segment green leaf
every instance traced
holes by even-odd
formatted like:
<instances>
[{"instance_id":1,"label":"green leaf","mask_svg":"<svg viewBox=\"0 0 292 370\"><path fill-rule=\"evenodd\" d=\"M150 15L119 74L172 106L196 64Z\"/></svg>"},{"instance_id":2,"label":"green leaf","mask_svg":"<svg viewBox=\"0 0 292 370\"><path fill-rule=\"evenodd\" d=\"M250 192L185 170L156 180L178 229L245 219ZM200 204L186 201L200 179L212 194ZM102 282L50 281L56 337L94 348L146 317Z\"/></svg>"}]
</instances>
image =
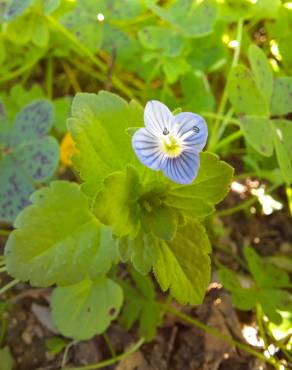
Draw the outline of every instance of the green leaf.
<instances>
[{"instance_id":1,"label":"green leaf","mask_svg":"<svg viewBox=\"0 0 292 370\"><path fill-rule=\"evenodd\" d=\"M218 203L225 197L229 190L229 186L233 176L233 168L226 163L219 160L219 157L211 153L205 152L200 153L200 166L197 178L192 185L182 186L175 185L171 187L169 194L172 196L180 197L185 199L189 199L190 202L195 208L196 204L196 199L200 199L198 208L201 208L201 212L203 210L203 214L207 214L211 210L210 206ZM196 215L194 211L194 218ZM203 203L205 204L203 209ZM186 200L183 201L185 204Z\"/></svg>"},{"instance_id":2,"label":"green leaf","mask_svg":"<svg viewBox=\"0 0 292 370\"><path fill-rule=\"evenodd\" d=\"M251 18L252 14L252 9L253 5L245 0L229 0L220 3L219 6L218 16L219 20L223 20L225 22L231 23L237 21L241 19L247 19Z\"/></svg>"},{"instance_id":3,"label":"green leaf","mask_svg":"<svg viewBox=\"0 0 292 370\"><path fill-rule=\"evenodd\" d=\"M32 4L32 0L8 0L6 9L4 14L4 18L6 21L10 21L13 20L19 16L24 13L25 10Z\"/></svg>"},{"instance_id":4,"label":"green leaf","mask_svg":"<svg viewBox=\"0 0 292 370\"><path fill-rule=\"evenodd\" d=\"M276 288L287 287L289 284L289 275L284 271L280 269L268 262L262 257L259 256L253 248L249 247L245 247L243 251L246 260L248 264L248 267L258 285L262 288Z\"/></svg>"},{"instance_id":5,"label":"green leaf","mask_svg":"<svg viewBox=\"0 0 292 370\"><path fill-rule=\"evenodd\" d=\"M53 12L60 6L61 0L42 0L43 2L43 4L44 14L47 15L51 14Z\"/></svg>"},{"instance_id":6,"label":"green leaf","mask_svg":"<svg viewBox=\"0 0 292 370\"><path fill-rule=\"evenodd\" d=\"M28 43L31 39L33 35L33 18L30 13L26 14L21 15L17 18L9 22L5 30L5 34L9 40L13 43L17 45L24 45Z\"/></svg>"},{"instance_id":7,"label":"green leaf","mask_svg":"<svg viewBox=\"0 0 292 370\"><path fill-rule=\"evenodd\" d=\"M167 81L171 84L177 81L179 77L180 76L185 75L190 69L190 65L186 62L184 58L167 58L163 61L162 66L162 68L167 78Z\"/></svg>"},{"instance_id":8,"label":"green leaf","mask_svg":"<svg viewBox=\"0 0 292 370\"><path fill-rule=\"evenodd\" d=\"M209 203L205 200L199 197L193 196L189 196L181 195L176 192L174 193L170 192L167 196L165 200L165 204L179 210L186 216L191 218L206 217L214 211L214 207ZM166 237L161 239L167 239Z\"/></svg>"},{"instance_id":9,"label":"green leaf","mask_svg":"<svg viewBox=\"0 0 292 370\"><path fill-rule=\"evenodd\" d=\"M43 47L47 46L49 39L49 28L47 23L46 22L45 18L41 17L37 14L34 18L33 30L32 41L35 45L39 47Z\"/></svg>"},{"instance_id":10,"label":"green leaf","mask_svg":"<svg viewBox=\"0 0 292 370\"><path fill-rule=\"evenodd\" d=\"M33 102L32 101L40 99L44 97L44 93L41 87L36 84L32 85L30 89L26 89L20 84L16 84L10 89L9 93L0 93L1 98L6 108L9 122L14 121L16 114L27 105Z\"/></svg>"},{"instance_id":11,"label":"green leaf","mask_svg":"<svg viewBox=\"0 0 292 370\"><path fill-rule=\"evenodd\" d=\"M209 255L211 248L209 241L204 228L197 222L193 221L178 229L176 236L171 242L160 241L157 246L156 251L156 257L153 268L155 276L160 286L163 291L170 289L171 295L183 304L201 304L210 279L210 260Z\"/></svg>"},{"instance_id":12,"label":"green leaf","mask_svg":"<svg viewBox=\"0 0 292 370\"><path fill-rule=\"evenodd\" d=\"M291 112L292 112L292 77L280 77L275 79L273 92L271 104L271 114L274 115L285 115Z\"/></svg>"},{"instance_id":13,"label":"green leaf","mask_svg":"<svg viewBox=\"0 0 292 370\"><path fill-rule=\"evenodd\" d=\"M152 280L150 276L147 275L145 276L142 275L134 269L132 267L130 270L130 275L139 291L143 296L149 300L154 300L155 302L155 298L156 294L154 285Z\"/></svg>"},{"instance_id":14,"label":"green leaf","mask_svg":"<svg viewBox=\"0 0 292 370\"><path fill-rule=\"evenodd\" d=\"M0 219L9 222L13 222L18 212L24 208L29 202L29 196L33 191L35 184L47 181L54 173L58 164L59 156L59 145L55 138L46 135L51 126L53 118L53 106L48 100L37 100L28 105L20 112L16 116L13 126L10 126L0 138L3 153L0 159Z\"/></svg>"},{"instance_id":15,"label":"green leaf","mask_svg":"<svg viewBox=\"0 0 292 370\"><path fill-rule=\"evenodd\" d=\"M155 256L155 248L156 244L155 240L151 234L147 234L140 231L136 238L133 240L128 237L121 238L119 242L119 251L121 260L125 262L130 259L132 263L135 268L140 274L145 275L150 271L154 262Z\"/></svg>"},{"instance_id":16,"label":"green leaf","mask_svg":"<svg viewBox=\"0 0 292 370\"><path fill-rule=\"evenodd\" d=\"M185 74L180 80L183 96L183 102L185 110L189 111L200 112L204 112L213 111L215 107L215 101L214 97L212 93L206 84L204 80L204 75L197 76L192 72Z\"/></svg>"},{"instance_id":17,"label":"green leaf","mask_svg":"<svg viewBox=\"0 0 292 370\"><path fill-rule=\"evenodd\" d=\"M12 370L13 368L14 363L13 358L11 354L8 346L4 347L5 348L0 349L0 370Z\"/></svg>"},{"instance_id":18,"label":"green leaf","mask_svg":"<svg viewBox=\"0 0 292 370\"><path fill-rule=\"evenodd\" d=\"M284 122L289 122L290 126L291 122L283 120L273 122L273 137L276 155L277 159L283 178L289 186L292 182L292 172L291 153L289 149L291 149L291 142L288 142L291 136L291 130L289 126ZM290 135L284 138L284 132L281 130L285 127L286 128L285 133Z\"/></svg>"},{"instance_id":19,"label":"green leaf","mask_svg":"<svg viewBox=\"0 0 292 370\"><path fill-rule=\"evenodd\" d=\"M245 311L250 310L255 307L258 300L258 293L256 289L252 288L244 288L242 287L236 274L232 270L225 268L221 268L216 272L219 280L223 285L225 289L232 293L232 301L235 307Z\"/></svg>"},{"instance_id":20,"label":"green leaf","mask_svg":"<svg viewBox=\"0 0 292 370\"><path fill-rule=\"evenodd\" d=\"M70 12L67 12L61 19L62 24L79 39L80 43L85 46L93 52L96 52L100 46L102 41L103 30L103 26L102 22L97 22L96 15L98 12L96 1L90 0L84 0L81 2L76 2L74 9Z\"/></svg>"},{"instance_id":21,"label":"green leaf","mask_svg":"<svg viewBox=\"0 0 292 370\"><path fill-rule=\"evenodd\" d=\"M164 20L168 22L181 32L184 35L190 37L200 37L211 32L215 21L217 7L215 2L211 0L207 0L203 2L197 3L187 0L180 0L179 2L175 2L166 9L155 4L153 0L147 0L145 3L147 7Z\"/></svg>"},{"instance_id":22,"label":"green leaf","mask_svg":"<svg viewBox=\"0 0 292 370\"><path fill-rule=\"evenodd\" d=\"M45 99L41 99L34 101L24 107L16 116L14 123L14 129L12 135L12 141L14 145L37 138L49 132L52 126L54 117L54 108L51 102Z\"/></svg>"},{"instance_id":23,"label":"green leaf","mask_svg":"<svg viewBox=\"0 0 292 370\"><path fill-rule=\"evenodd\" d=\"M191 40L190 48L191 48L190 52L188 56L187 60L192 67L193 67L192 72L196 71L211 72L221 67L225 64L227 60L227 56L226 51L222 42L223 29L222 25L218 24L218 25L211 34L204 37L196 38ZM196 95L199 95L198 91Z\"/></svg>"},{"instance_id":24,"label":"green leaf","mask_svg":"<svg viewBox=\"0 0 292 370\"><path fill-rule=\"evenodd\" d=\"M52 319L58 330L65 336L80 340L85 340L89 339L95 335L103 333L110 324L118 315L123 299L123 293L120 286L107 277L101 276L93 282L89 279L85 279L77 284L66 287L57 287L53 292L51 301L52 313Z\"/></svg>"},{"instance_id":25,"label":"green leaf","mask_svg":"<svg viewBox=\"0 0 292 370\"><path fill-rule=\"evenodd\" d=\"M7 268L10 275L24 281L29 281L34 286L49 286L56 283L64 285L77 283L88 275L94 278L100 274L105 274L117 257L116 246L111 236L111 232L108 228L102 227L91 213L88 206L88 200L77 184L63 181L56 181L51 183L50 187L39 190L33 194L31 198L32 204L20 213L15 222L16 229L10 235L7 243L5 252Z\"/></svg>"},{"instance_id":26,"label":"green leaf","mask_svg":"<svg viewBox=\"0 0 292 370\"><path fill-rule=\"evenodd\" d=\"M269 112L268 106L266 102L264 97L259 89L257 84L250 71L246 67L242 65L237 66L232 68L227 84L227 88L228 96L230 100L233 107L237 114L241 116L246 115L267 116Z\"/></svg>"},{"instance_id":27,"label":"green leaf","mask_svg":"<svg viewBox=\"0 0 292 370\"><path fill-rule=\"evenodd\" d=\"M280 313L277 311L286 310L291 311L292 307L292 296L288 292L278 289L279 290L273 289L266 289L258 292L258 300L262 307L263 311L269 319L271 321L279 325L282 320Z\"/></svg>"},{"instance_id":28,"label":"green leaf","mask_svg":"<svg viewBox=\"0 0 292 370\"><path fill-rule=\"evenodd\" d=\"M62 338L58 337L54 337L52 338L48 338L46 341L46 348L50 356L54 356L58 354L63 351L64 348L68 345L68 341L67 341Z\"/></svg>"},{"instance_id":29,"label":"green leaf","mask_svg":"<svg viewBox=\"0 0 292 370\"><path fill-rule=\"evenodd\" d=\"M273 152L273 132L271 126L270 121L267 117L253 116L246 116L241 119L241 127L245 137L249 144L256 150L261 154L267 157L271 156Z\"/></svg>"},{"instance_id":30,"label":"green leaf","mask_svg":"<svg viewBox=\"0 0 292 370\"><path fill-rule=\"evenodd\" d=\"M144 48L155 51L159 52L160 58L163 54L163 56L175 57L179 56L182 52L183 48L183 38L176 32L169 28L166 28L154 26L149 26L142 29L138 32L138 36L139 40Z\"/></svg>"},{"instance_id":31,"label":"green leaf","mask_svg":"<svg viewBox=\"0 0 292 370\"><path fill-rule=\"evenodd\" d=\"M152 232L158 238L165 240L172 240L176 232L178 220L178 216L176 212L171 208L162 204L159 206L152 209L151 211L143 210L143 213L141 215L141 220L142 226L146 232Z\"/></svg>"},{"instance_id":32,"label":"green leaf","mask_svg":"<svg viewBox=\"0 0 292 370\"><path fill-rule=\"evenodd\" d=\"M262 19L277 18L277 15L280 8L282 4L281 5L281 0L258 0L253 6L253 14L258 18Z\"/></svg>"},{"instance_id":33,"label":"green leaf","mask_svg":"<svg viewBox=\"0 0 292 370\"><path fill-rule=\"evenodd\" d=\"M77 94L74 99L72 105L72 118L68 121L69 129L76 144L78 153L73 157L73 162L81 177L84 182L83 188L87 195L94 197L102 185L103 179L111 173L115 171L124 170L127 164L135 163L139 165L131 145L131 138L124 132L127 128L132 126L143 125L143 109L136 103L128 103L116 95L102 91L97 95L93 94L81 93Z\"/></svg>"},{"instance_id":34,"label":"green leaf","mask_svg":"<svg viewBox=\"0 0 292 370\"><path fill-rule=\"evenodd\" d=\"M59 134L64 134L67 130L66 125L66 121L70 114L70 109L72 100L70 96L67 96L60 98L53 101L54 106L55 108L54 129L56 129Z\"/></svg>"},{"instance_id":35,"label":"green leaf","mask_svg":"<svg viewBox=\"0 0 292 370\"><path fill-rule=\"evenodd\" d=\"M140 209L137 200L140 188L139 177L135 169L129 166L127 169L126 173L122 172L116 172L105 178L104 182L104 186L100 192L97 195L94 202L94 213L102 223L111 226L115 235L121 237L121 236L130 235L134 238L137 234L139 225L139 213Z\"/></svg>"},{"instance_id":36,"label":"green leaf","mask_svg":"<svg viewBox=\"0 0 292 370\"><path fill-rule=\"evenodd\" d=\"M139 335L147 340L152 340L155 335L157 326L160 325L162 317L161 308L158 302L156 302L155 291L153 283L149 276L142 276L138 273L134 271L131 271L131 275L136 285L135 289L128 281L122 281L121 283L123 288L126 301L123 310L121 314L120 321L127 331L130 329L136 321L139 321Z\"/></svg>"},{"instance_id":37,"label":"green leaf","mask_svg":"<svg viewBox=\"0 0 292 370\"><path fill-rule=\"evenodd\" d=\"M273 73L271 67L265 54L262 49L255 45L256 44L251 44L248 50L249 62L250 62L253 75L259 89L259 90L264 97L267 105L270 106L270 103L273 90Z\"/></svg>"}]
</instances>

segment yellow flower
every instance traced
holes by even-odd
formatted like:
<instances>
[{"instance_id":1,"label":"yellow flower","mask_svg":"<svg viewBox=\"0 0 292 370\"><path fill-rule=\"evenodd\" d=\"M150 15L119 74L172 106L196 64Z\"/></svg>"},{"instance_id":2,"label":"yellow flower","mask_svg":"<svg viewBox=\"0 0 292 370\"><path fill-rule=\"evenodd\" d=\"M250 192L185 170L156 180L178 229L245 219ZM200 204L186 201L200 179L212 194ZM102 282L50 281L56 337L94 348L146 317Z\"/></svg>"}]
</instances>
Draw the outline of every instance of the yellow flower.
<instances>
[{"instance_id":1,"label":"yellow flower","mask_svg":"<svg viewBox=\"0 0 292 370\"><path fill-rule=\"evenodd\" d=\"M72 156L75 152L76 151L76 147L72 137L70 134L71 133L66 133L61 142L60 151L60 155L62 163L66 166L70 166L72 165L72 161L71 160Z\"/></svg>"}]
</instances>

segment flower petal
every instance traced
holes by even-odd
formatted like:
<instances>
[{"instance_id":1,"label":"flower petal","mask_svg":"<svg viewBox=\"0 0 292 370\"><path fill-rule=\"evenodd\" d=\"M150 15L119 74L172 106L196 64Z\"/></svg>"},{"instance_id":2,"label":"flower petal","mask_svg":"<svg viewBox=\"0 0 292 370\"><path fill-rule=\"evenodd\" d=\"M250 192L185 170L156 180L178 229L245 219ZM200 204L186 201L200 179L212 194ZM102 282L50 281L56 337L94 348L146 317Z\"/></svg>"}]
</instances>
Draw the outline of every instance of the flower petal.
<instances>
[{"instance_id":1,"label":"flower petal","mask_svg":"<svg viewBox=\"0 0 292 370\"><path fill-rule=\"evenodd\" d=\"M170 178L173 181L180 184L189 184L193 182L197 175L199 167L199 155L196 153L189 153L183 152L180 156L173 158L169 158L164 162L162 166L162 170L166 176Z\"/></svg>"},{"instance_id":2,"label":"flower petal","mask_svg":"<svg viewBox=\"0 0 292 370\"><path fill-rule=\"evenodd\" d=\"M158 138L146 129L142 128L135 132L132 138L132 145L138 159L145 165L154 170L160 170L161 166L165 159L165 154L161 151L160 144Z\"/></svg>"},{"instance_id":3,"label":"flower petal","mask_svg":"<svg viewBox=\"0 0 292 370\"><path fill-rule=\"evenodd\" d=\"M150 100L146 105L144 112L144 121L146 129L152 133L157 135L157 134L161 135L165 128L169 131L174 121L174 117L170 110L169 110L167 106L160 102L155 100Z\"/></svg>"},{"instance_id":4,"label":"flower petal","mask_svg":"<svg viewBox=\"0 0 292 370\"><path fill-rule=\"evenodd\" d=\"M196 114L188 112L183 112L175 116L175 123L178 123L177 134L185 141L186 147L186 152L199 152L203 149L206 144L208 135L208 129L204 119L200 116Z\"/></svg>"}]
</instances>

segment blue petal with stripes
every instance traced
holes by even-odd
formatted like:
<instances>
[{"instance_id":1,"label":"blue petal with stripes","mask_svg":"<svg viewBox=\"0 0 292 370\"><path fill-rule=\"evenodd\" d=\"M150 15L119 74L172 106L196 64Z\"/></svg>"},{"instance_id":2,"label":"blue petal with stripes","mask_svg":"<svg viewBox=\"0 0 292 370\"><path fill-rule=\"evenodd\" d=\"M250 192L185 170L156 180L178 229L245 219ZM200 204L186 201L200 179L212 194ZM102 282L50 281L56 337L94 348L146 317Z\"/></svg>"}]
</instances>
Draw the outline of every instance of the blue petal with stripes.
<instances>
[{"instance_id":1,"label":"blue petal with stripes","mask_svg":"<svg viewBox=\"0 0 292 370\"><path fill-rule=\"evenodd\" d=\"M155 100L147 102L144 112L144 118L145 128L138 129L133 136L132 141L133 148L139 160L148 167L154 170L160 170L169 178L173 181L180 184L189 184L193 182L197 175L199 166L199 154L203 149L207 142L208 132L207 126L203 118L196 114L188 112L181 113L175 116L171 112L164 104Z\"/></svg>"}]
</instances>

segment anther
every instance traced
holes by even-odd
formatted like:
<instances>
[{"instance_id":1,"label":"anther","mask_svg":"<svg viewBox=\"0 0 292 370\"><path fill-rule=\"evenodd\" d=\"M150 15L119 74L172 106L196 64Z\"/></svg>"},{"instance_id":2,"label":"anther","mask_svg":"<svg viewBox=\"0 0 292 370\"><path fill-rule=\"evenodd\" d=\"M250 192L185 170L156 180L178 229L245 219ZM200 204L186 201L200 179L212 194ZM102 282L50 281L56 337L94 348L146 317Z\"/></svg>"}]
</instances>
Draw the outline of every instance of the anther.
<instances>
[{"instance_id":1,"label":"anther","mask_svg":"<svg viewBox=\"0 0 292 370\"><path fill-rule=\"evenodd\" d=\"M168 135L169 133L168 129L165 127L163 131L163 135Z\"/></svg>"}]
</instances>

